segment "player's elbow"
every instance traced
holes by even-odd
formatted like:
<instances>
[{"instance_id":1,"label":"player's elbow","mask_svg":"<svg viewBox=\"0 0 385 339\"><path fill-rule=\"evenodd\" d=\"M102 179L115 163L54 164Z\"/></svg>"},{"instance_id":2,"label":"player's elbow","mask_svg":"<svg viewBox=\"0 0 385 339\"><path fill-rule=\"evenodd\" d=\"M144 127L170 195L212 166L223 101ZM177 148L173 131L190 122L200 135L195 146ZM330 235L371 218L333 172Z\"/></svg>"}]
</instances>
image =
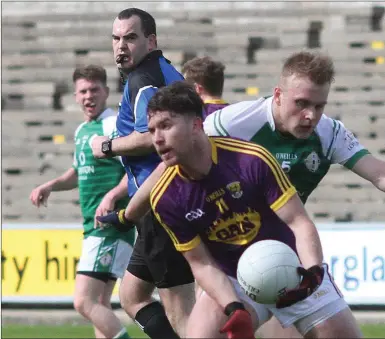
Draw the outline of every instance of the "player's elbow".
<instances>
[{"instance_id":1,"label":"player's elbow","mask_svg":"<svg viewBox=\"0 0 385 339\"><path fill-rule=\"evenodd\" d=\"M377 188L382 191L385 192L385 167L384 169L384 173L382 173L377 177L373 180L372 179L372 184Z\"/></svg>"}]
</instances>

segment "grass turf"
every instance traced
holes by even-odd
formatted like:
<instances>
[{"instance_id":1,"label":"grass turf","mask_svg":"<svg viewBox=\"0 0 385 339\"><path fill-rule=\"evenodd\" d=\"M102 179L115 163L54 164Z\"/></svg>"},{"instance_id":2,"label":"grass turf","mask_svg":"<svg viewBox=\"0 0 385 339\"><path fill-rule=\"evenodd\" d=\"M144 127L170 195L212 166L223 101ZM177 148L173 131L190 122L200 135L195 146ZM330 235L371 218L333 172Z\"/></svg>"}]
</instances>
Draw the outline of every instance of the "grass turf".
<instances>
[{"instance_id":1,"label":"grass turf","mask_svg":"<svg viewBox=\"0 0 385 339\"><path fill-rule=\"evenodd\" d=\"M94 335L92 327L87 325L60 325L56 326L40 325L8 325L2 326L1 338L94 338ZM361 327L365 338L385 338L385 324L363 324ZM132 325L127 328L129 335L133 338L148 338L136 325Z\"/></svg>"},{"instance_id":2,"label":"grass turf","mask_svg":"<svg viewBox=\"0 0 385 339\"><path fill-rule=\"evenodd\" d=\"M2 326L2 333L1 338L95 338L92 326L87 325L39 325L19 325L14 324ZM144 332L136 325L132 325L127 328L129 335L133 338L148 338Z\"/></svg>"}]
</instances>

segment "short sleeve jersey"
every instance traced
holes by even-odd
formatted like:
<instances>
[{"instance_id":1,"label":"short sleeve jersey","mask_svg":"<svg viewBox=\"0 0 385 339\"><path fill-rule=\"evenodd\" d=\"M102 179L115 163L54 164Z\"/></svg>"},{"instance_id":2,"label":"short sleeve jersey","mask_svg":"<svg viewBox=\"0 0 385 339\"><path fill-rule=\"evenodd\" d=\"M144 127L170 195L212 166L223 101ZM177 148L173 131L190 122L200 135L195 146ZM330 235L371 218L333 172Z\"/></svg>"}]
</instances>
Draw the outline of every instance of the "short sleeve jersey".
<instances>
[{"instance_id":1,"label":"short sleeve jersey","mask_svg":"<svg viewBox=\"0 0 385 339\"><path fill-rule=\"evenodd\" d=\"M255 242L266 239L273 239L281 241L287 244L296 251L294 236L290 228L277 217L275 211L281 208L296 192L274 157L264 148L251 143L231 138L211 138L213 164L208 174L204 179L197 181L190 181L178 166L168 168L151 192L151 204L155 215L170 236L177 250L186 251L193 249L202 241L207 247L222 269L229 275L235 277L237 263L241 255L246 248Z\"/></svg>"},{"instance_id":2,"label":"short sleeve jersey","mask_svg":"<svg viewBox=\"0 0 385 339\"><path fill-rule=\"evenodd\" d=\"M204 129L209 136L229 136L246 140L263 146L273 154L296 188L301 199L305 202L311 193L318 185L327 172L332 164L340 164L350 169L364 156L369 153L359 142L351 132L339 121L323 115L314 131L308 139L300 139L284 136L276 130L272 112L272 97L251 101L245 101L230 105L209 115L204 122Z\"/></svg>"},{"instance_id":3,"label":"short sleeve jersey","mask_svg":"<svg viewBox=\"0 0 385 339\"><path fill-rule=\"evenodd\" d=\"M119 232L113 227L100 228L94 229L94 220L95 212L105 194L119 184L125 173L119 158L105 159L96 159L93 155L91 145L92 138L95 136L109 135L115 127L116 121L116 113L110 109L106 109L97 119L89 122L84 122L75 130L75 148L73 166L77 173L78 177L79 200L83 218L84 234L85 238L91 235L100 237L109 236L124 240L131 243L134 238L134 232L129 232L125 233ZM124 208L128 202L128 197L117 202L117 208Z\"/></svg>"}]
</instances>

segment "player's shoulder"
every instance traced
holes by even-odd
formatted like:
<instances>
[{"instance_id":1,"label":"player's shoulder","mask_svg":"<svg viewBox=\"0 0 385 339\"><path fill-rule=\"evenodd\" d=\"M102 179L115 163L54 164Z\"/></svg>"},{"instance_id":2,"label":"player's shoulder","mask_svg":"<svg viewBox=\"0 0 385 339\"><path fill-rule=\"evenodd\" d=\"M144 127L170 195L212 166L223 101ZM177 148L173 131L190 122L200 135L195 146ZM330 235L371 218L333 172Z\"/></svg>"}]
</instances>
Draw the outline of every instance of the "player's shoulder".
<instances>
[{"instance_id":1,"label":"player's shoulder","mask_svg":"<svg viewBox=\"0 0 385 339\"><path fill-rule=\"evenodd\" d=\"M107 135L108 136L115 130L116 126L117 116L117 112L110 108L107 108L100 116L98 120L101 123L102 127L102 131L103 135Z\"/></svg>"},{"instance_id":2,"label":"player's shoulder","mask_svg":"<svg viewBox=\"0 0 385 339\"><path fill-rule=\"evenodd\" d=\"M261 159L263 160L268 158L273 159L272 154L264 147L255 143L243 140L239 138L229 137L211 137L210 139L213 141L217 148L218 148L223 152L229 153L231 157L239 158L239 155L241 155L243 159L248 159L251 161L257 159Z\"/></svg>"},{"instance_id":3,"label":"player's shoulder","mask_svg":"<svg viewBox=\"0 0 385 339\"><path fill-rule=\"evenodd\" d=\"M153 80L149 71L145 68L138 68L133 71L129 74L127 83L126 84L126 88L131 91L140 88L144 86L154 85Z\"/></svg>"},{"instance_id":4,"label":"player's shoulder","mask_svg":"<svg viewBox=\"0 0 385 339\"><path fill-rule=\"evenodd\" d=\"M331 136L338 134L344 126L341 121L334 119L330 117L325 114L323 114L320 120L315 129L316 134L321 138L325 138L325 137L329 138Z\"/></svg>"},{"instance_id":5,"label":"player's shoulder","mask_svg":"<svg viewBox=\"0 0 385 339\"><path fill-rule=\"evenodd\" d=\"M319 122L317 126L317 128L326 128L333 129L339 122L339 121L328 116L326 114L322 114L322 115Z\"/></svg>"},{"instance_id":6,"label":"player's shoulder","mask_svg":"<svg viewBox=\"0 0 385 339\"><path fill-rule=\"evenodd\" d=\"M113 114L105 116L101 119L103 124L107 123L116 122L117 118L117 114L115 113L114 113Z\"/></svg>"},{"instance_id":7,"label":"player's shoulder","mask_svg":"<svg viewBox=\"0 0 385 339\"><path fill-rule=\"evenodd\" d=\"M240 101L242 102L240 102L228 105L221 109L221 114L225 117L232 115L240 115L247 114L260 115L266 113L264 109L265 107L266 102L266 98L260 98L256 100Z\"/></svg>"},{"instance_id":8,"label":"player's shoulder","mask_svg":"<svg viewBox=\"0 0 385 339\"><path fill-rule=\"evenodd\" d=\"M204 122L204 126L205 132L209 135L214 135L229 136L249 140L267 123L272 123L271 110L271 99L259 98L260 99L249 101L244 101L229 105L209 115Z\"/></svg>"},{"instance_id":9,"label":"player's shoulder","mask_svg":"<svg viewBox=\"0 0 385 339\"><path fill-rule=\"evenodd\" d=\"M87 122L83 121L85 122L80 123L75 130L74 135L75 139L77 137L82 130L87 124Z\"/></svg>"},{"instance_id":10,"label":"player's shoulder","mask_svg":"<svg viewBox=\"0 0 385 339\"><path fill-rule=\"evenodd\" d=\"M178 174L178 170L177 166L173 166L167 168L153 188L152 188L150 196L150 201L152 208L156 211L160 209L165 206L167 209L171 206L176 205L177 197L179 190L176 180Z\"/></svg>"}]
</instances>

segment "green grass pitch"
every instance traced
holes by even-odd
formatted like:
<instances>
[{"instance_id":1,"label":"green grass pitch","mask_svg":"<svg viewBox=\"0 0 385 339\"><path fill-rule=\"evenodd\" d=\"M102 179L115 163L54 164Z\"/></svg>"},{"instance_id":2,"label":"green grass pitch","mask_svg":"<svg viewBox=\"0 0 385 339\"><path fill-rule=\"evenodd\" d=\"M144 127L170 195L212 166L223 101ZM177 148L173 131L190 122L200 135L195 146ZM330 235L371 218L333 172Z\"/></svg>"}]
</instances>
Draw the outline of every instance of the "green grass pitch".
<instances>
[{"instance_id":1,"label":"green grass pitch","mask_svg":"<svg viewBox=\"0 0 385 339\"><path fill-rule=\"evenodd\" d=\"M77 326L65 325L52 326L42 325L8 325L2 326L2 333L1 338L93 338L94 336L93 331L91 326L83 325L75 325ZM361 326L365 338L385 338L385 324L365 324ZM148 338L135 324L128 327L129 335L133 338Z\"/></svg>"}]
</instances>

